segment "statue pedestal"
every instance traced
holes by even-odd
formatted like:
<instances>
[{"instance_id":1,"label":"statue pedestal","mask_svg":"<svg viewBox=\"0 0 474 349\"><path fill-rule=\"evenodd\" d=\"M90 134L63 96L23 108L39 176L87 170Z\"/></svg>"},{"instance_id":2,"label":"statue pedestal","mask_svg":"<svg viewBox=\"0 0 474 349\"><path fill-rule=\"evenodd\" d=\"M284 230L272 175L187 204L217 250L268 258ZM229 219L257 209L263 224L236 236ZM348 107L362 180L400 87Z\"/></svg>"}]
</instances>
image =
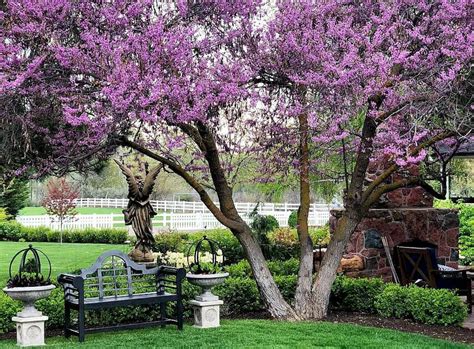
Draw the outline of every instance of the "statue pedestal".
<instances>
[{"instance_id":1,"label":"statue pedestal","mask_svg":"<svg viewBox=\"0 0 474 349\"><path fill-rule=\"evenodd\" d=\"M45 345L44 336L44 322L49 319L47 316L23 317L16 316L11 319L16 323L17 339L17 345L21 347L34 346L41 346Z\"/></svg>"},{"instance_id":2,"label":"statue pedestal","mask_svg":"<svg viewBox=\"0 0 474 349\"><path fill-rule=\"evenodd\" d=\"M154 256L152 252L153 251L146 250L144 251L135 247L128 255L134 261L141 264L150 263L155 263Z\"/></svg>"},{"instance_id":3,"label":"statue pedestal","mask_svg":"<svg viewBox=\"0 0 474 349\"><path fill-rule=\"evenodd\" d=\"M211 328L220 327L220 306L224 302L221 300L209 301L205 301L191 300L190 303L194 309L194 327L199 328Z\"/></svg>"}]
</instances>

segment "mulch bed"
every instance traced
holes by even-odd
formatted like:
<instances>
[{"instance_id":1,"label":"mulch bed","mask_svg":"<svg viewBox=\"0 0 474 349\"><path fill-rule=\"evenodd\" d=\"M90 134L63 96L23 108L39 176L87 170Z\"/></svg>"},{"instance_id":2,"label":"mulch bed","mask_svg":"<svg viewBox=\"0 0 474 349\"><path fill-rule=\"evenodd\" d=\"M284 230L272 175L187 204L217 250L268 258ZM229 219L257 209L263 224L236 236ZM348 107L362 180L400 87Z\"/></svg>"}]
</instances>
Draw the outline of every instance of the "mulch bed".
<instances>
[{"instance_id":1,"label":"mulch bed","mask_svg":"<svg viewBox=\"0 0 474 349\"><path fill-rule=\"evenodd\" d=\"M407 332L417 333L437 338L455 342L474 344L474 330L469 330L469 329L456 326L429 325L416 323L410 320L389 318L382 318L376 315L345 312L341 312L331 312L325 320L335 323L347 323L391 329Z\"/></svg>"}]
</instances>

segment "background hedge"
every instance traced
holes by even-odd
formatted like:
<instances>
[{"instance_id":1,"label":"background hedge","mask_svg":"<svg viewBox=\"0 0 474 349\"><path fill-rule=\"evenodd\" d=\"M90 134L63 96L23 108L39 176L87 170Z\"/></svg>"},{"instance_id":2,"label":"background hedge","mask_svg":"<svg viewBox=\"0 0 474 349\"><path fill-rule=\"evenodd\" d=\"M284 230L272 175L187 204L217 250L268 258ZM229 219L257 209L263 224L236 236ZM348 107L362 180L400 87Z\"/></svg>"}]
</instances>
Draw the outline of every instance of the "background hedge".
<instances>
[{"instance_id":1,"label":"background hedge","mask_svg":"<svg viewBox=\"0 0 474 349\"><path fill-rule=\"evenodd\" d=\"M9 241L47 242L59 242L60 232L46 227L26 227L15 221L0 221L0 240ZM123 243L129 239L128 232L126 229L107 228L87 228L79 230L67 230L63 231L63 242L74 243L95 243L118 244Z\"/></svg>"}]
</instances>

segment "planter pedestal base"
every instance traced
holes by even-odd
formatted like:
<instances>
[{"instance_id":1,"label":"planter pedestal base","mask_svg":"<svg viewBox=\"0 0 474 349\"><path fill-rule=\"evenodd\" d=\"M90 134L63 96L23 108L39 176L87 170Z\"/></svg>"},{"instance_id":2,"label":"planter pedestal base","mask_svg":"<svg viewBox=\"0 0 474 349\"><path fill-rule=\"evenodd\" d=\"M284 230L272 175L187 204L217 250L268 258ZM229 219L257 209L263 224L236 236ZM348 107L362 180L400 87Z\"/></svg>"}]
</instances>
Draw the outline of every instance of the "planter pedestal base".
<instances>
[{"instance_id":1,"label":"planter pedestal base","mask_svg":"<svg viewBox=\"0 0 474 349\"><path fill-rule=\"evenodd\" d=\"M17 339L17 345L22 347L33 346L40 346L45 345L44 338L44 324L48 317L46 316L24 317L15 316L11 319L16 323Z\"/></svg>"},{"instance_id":2,"label":"planter pedestal base","mask_svg":"<svg viewBox=\"0 0 474 349\"><path fill-rule=\"evenodd\" d=\"M211 328L220 327L220 306L224 302L221 300L209 301L205 301L191 300L190 303L194 309L194 327L199 328Z\"/></svg>"}]
</instances>

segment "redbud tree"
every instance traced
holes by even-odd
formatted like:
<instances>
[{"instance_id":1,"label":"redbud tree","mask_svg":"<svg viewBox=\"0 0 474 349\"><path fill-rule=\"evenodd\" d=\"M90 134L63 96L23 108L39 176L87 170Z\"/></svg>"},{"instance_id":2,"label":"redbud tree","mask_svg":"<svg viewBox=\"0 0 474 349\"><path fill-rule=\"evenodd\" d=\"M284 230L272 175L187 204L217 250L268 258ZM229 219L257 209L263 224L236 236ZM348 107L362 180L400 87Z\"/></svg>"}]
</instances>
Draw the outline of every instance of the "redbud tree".
<instances>
[{"instance_id":1,"label":"redbud tree","mask_svg":"<svg viewBox=\"0 0 474 349\"><path fill-rule=\"evenodd\" d=\"M470 135L465 91L472 58L472 5L467 1L309 2L278 1L275 5L257 1L156 2L151 0L102 2L81 0L33 1L22 0L0 5L0 93L2 131L10 141L2 142L8 150L5 160L16 175L29 171L42 175L87 170L113 154L118 147L131 148L160 162L187 182L219 221L231 230L242 245L253 271L261 296L273 317L291 319L320 318L326 313L330 290L344 247L358 223L383 193L408 185L428 185L425 181L407 176L388 185L386 179L432 157L432 147L442 142L453 149ZM251 230L236 210L231 192L239 170L261 164L262 177L292 170L300 177L301 206L298 219L301 259L295 305L291 306L284 300L269 271L260 247ZM324 158L340 155L344 170L338 175L346 181L345 214L339 222L314 284L312 280L312 242L307 231L309 203L309 177L323 175ZM386 170L374 179L366 180L368 165L381 159L386 162ZM211 200L211 192L218 196L218 205Z\"/></svg>"},{"instance_id":2,"label":"redbud tree","mask_svg":"<svg viewBox=\"0 0 474 349\"><path fill-rule=\"evenodd\" d=\"M51 219L55 220L59 223L60 231L60 243L62 243L63 227L64 223L73 219L77 213L76 208L76 200L80 193L68 183L65 178L60 178L58 179L50 179L47 184L45 196L41 203L48 215L50 215Z\"/></svg>"}]
</instances>

